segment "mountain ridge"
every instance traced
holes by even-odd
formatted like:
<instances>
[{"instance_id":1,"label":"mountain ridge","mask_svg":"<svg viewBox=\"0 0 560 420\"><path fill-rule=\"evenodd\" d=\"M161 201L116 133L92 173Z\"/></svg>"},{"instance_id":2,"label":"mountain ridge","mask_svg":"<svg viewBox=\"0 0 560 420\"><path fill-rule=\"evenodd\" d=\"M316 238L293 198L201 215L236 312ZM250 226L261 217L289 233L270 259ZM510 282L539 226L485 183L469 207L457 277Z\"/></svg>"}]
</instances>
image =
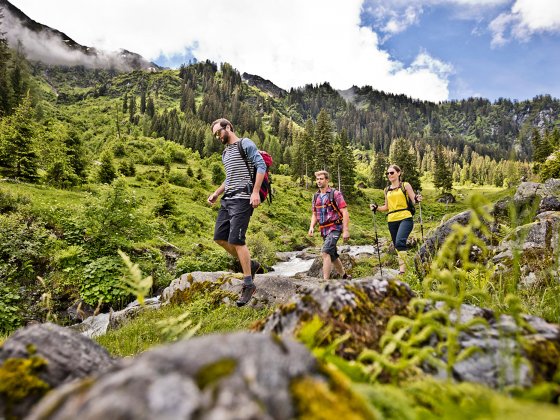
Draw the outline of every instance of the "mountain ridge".
<instances>
[{"instance_id":1,"label":"mountain ridge","mask_svg":"<svg viewBox=\"0 0 560 420\"><path fill-rule=\"evenodd\" d=\"M82 65L88 68L113 68L120 71L141 70L155 71L163 68L138 54L124 49L114 52L109 52L82 45L61 31L35 21L18 8L6 0L0 0L0 10L4 14L5 33L7 41L11 48L16 49L22 47L28 59L32 61L38 61L46 64L66 66L77 66Z\"/></svg>"}]
</instances>

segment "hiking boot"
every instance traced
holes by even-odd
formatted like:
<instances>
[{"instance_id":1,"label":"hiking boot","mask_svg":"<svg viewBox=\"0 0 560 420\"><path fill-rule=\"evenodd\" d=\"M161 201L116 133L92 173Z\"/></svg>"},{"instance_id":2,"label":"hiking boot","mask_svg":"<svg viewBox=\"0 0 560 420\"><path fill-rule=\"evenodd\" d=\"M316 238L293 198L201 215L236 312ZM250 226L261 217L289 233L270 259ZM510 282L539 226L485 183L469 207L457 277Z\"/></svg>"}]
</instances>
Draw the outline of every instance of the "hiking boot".
<instances>
[{"instance_id":1,"label":"hiking boot","mask_svg":"<svg viewBox=\"0 0 560 420\"><path fill-rule=\"evenodd\" d=\"M348 280L352 280L352 276L346 273L342 276L342 279Z\"/></svg>"},{"instance_id":2,"label":"hiking boot","mask_svg":"<svg viewBox=\"0 0 560 420\"><path fill-rule=\"evenodd\" d=\"M257 287L253 284L249 285L244 284L242 288L240 297L238 301L236 302L238 307L244 306L248 303L255 292Z\"/></svg>"},{"instance_id":3,"label":"hiking boot","mask_svg":"<svg viewBox=\"0 0 560 420\"><path fill-rule=\"evenodd\" d=\"M263 273L262 267L260 263L258 262L259 261L251 260L251 276L253 279L254 281L255 274L259 273Z\"/></svg>"}]
</instances>

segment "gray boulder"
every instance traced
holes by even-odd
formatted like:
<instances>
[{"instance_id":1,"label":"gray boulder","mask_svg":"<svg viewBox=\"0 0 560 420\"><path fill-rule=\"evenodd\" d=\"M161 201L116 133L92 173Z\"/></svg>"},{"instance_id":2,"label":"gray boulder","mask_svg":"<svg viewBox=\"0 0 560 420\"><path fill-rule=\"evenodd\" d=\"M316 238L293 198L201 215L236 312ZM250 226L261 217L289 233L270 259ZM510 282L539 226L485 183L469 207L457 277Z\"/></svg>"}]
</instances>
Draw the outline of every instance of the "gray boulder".
<instances>
[{"instance_id":1,"label":"gray boulder","mask_svg":"<svg viewBox=\"0 0 560 420\"><path fill-rule=\"evenodd\" d=\"M114 362L105 349L84 336L54 324L48 323L46 324L37 324L18 330L5 341L0 348L0 366L8 359L15 358L29 358L29 348L35 348L35 355L45 360L47 364L44 369L37 373L38 378L45 382L51 389L80 378L84 378L106 370L113 366ZM0 416L6 413L7 406L11 404L11 415L18 417L24 416L41 395L31 395L21 401L7 401L2 393L0 395Z\"/></svg>"},{"instance_id":2,"label":"gray boulder","mask_svg":"<svg viewBox=\"0 0 560 420\"><path fill-rule=\"evenodd\" d=\"M427 237L417 253L417 257L420 259L421 265L428 264L436 254L439 249L451 232L453 225L457 223L461 225L466 226L469 222L471 214L471 210L467 210L452 217L437 227L431 235Z\"/></svg>"},{"instance_id":3,"label":"gray boulder","mask_svg":"<svg viewBox=\"0 0 560 420\"><path fill-rule=\"evenodd\" d=\"M318 277L322 278L323 274L322 270L323 264L322 255L315 258L311 267L308 271L306 276L313 277ZM355 264L355 260L352 256L347 253L340 253L340 259L345 270L350 271ZM333 266L331 273L330 278L335 278L340 277L336 271Z\"/></svg>"},{"instance_id":4,"label":"gray boulder","mask_svg":"<svg viewBox=\"0 0 560 420\"><path fill-rule=\"evenodd\" d=\"M365 278L355 281L333 280L318 288L310 288L299 296L295 296L292 301L281 306L259 327L265 332L270 332L284 336L292 336L302 324L315 316L319 317L324 324L332 328L331 337L339 337L349 333L348 339L336 350L340 356L353 360L364 348L377 348L379 339L384 332L388 321L393 315L406 315L408 303L413 296L413 292L406 283L393 280L395 270L384 270L385 277L378 276Z\"/></svg>"},{"instance_id":5,"label":"gray boulder","mask_svg":"<svg viewBox=\"0 0 560 420\"><path fill-rule=\"evenodd\" d=\"M543 275L550 269L555 266L554 259L560 252L560 211L550 211L537 214L534 222L520 226L507 236L494 251L493 262L499 266L502 275L512 270L514 262L521 265L521 272L520 285L527 287L535 283L537 275ZM514 250L518 250L518 258L514 259Z\"/></svg>"},{"instance_id":6,"label":"gray boulder","mask_svg":"<svg viewBox=\"0 0 560 420\"><path fill-rule=\"evenodd\" d=\"M549 179L543 184L531 182L523 182L518 188L513 199L518 213L522 216L529 215L531 211L536 211L537 214L545 211L558 210L557 203L560 199L560 179Z\"/></svg>"},{"instance_id":7,"label":"gray boulder","mask_svg":"<svg viewBox=\"0 0 560 420\"><path fill-rule=\"evenodd\" d=\"M244 332L224 335L209 335L151 350L134 359L122 361L118 370L102 375L87 384L83 383L52 392L35 408L29 419L188 419L193 418L216 419L288 419L297 417L291 387L298 379L307 378L326 383L326 379L319 371L315 360L308 350L301 344L289 339L276 339L269 335L253 334Z\"/></svg>"},{"instance_id":8,"label":"gray boulder","mask_svg":"<svg viewBox=\"0 0 560 420\"><path fill-rule=\"evenodd\" d=\"M462 305L460 323L464 324L476 317L485 319L489 323L487 327L480 325L471 328L461 333L458 338L459 351L474 347L479 349L469 357L456 363L453 368L453 378L461 382L465 381L480 383L495 389L499 389L510 386L518 386L527 387L543 381L552 381L555 374L557 365L560 361L560 326L548 323L540 318L529 316L523 316L523 325L518 325L511 316L504 315L496 316L492 311L468 305ZM445 371L438 371L435 376L445 377ZM456 321L456 317L451 316L452 323ZM435 373L425 366L426 370L430 373Z\"/></svg>"}]
</instances>

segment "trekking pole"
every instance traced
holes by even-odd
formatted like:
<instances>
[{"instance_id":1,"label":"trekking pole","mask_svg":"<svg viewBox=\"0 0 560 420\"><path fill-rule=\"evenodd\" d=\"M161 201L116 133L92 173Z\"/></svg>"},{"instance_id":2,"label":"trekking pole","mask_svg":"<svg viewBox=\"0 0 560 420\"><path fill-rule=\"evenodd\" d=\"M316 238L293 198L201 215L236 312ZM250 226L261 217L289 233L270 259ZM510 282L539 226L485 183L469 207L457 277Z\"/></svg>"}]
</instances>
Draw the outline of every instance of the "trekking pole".
<instances>
[{"instance_id":1,"label":"trekking pole","mask_svg":"<svg viewBox=\"0 0 560 420\"><path fill-rule=\"evenodd\" d=\"M373 220L375 236L379 264L381 275L382 278L383 276L382 266L380 254L380 249L379 245L377 228L376 223L376 210L373 210Z\"/></svg>"},{"instance_id":2,"label":"trekking pole","mask_svg":"<svg viewBox=\"0 0 560 420\"><path fill-rule=\"evenodd\" d=\"M423 228L422 211L421 207L421 203L422 202L418 201L419 209L419 215L421 231L422 242L424 242Z\"/></svg>"}]
</instances>

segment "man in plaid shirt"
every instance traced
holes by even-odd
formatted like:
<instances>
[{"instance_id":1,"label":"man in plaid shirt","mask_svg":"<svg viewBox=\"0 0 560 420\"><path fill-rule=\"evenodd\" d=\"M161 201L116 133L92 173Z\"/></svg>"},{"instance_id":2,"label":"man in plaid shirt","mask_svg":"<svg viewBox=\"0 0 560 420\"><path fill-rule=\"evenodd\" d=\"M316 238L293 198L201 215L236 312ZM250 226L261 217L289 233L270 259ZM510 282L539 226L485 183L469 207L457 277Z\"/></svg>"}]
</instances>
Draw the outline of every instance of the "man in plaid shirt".
<instances>
[{"instance_id":1,"label":"man in plaid shirt","mask_svg":"<svg viewBox=\"0 0 560 420\"><path fill-rule=\"evenodd\" d=\"M351 276L346 273L337 253L337 243L342 233L343 241L347 242L350 236L349 231L349 215L346 203L341 192L337 190L333 190L328 184L329 180L329 173L326 171L315 172L316 181L319 191L314 195L312 205L312 215L308 235L313 237L315 224L319 223L321 234L324 240L323 246L321 251L323 262L323 279L329 279L331 271L332 264L343 279L351 279Z\"/></svg>"}]
</instances>

